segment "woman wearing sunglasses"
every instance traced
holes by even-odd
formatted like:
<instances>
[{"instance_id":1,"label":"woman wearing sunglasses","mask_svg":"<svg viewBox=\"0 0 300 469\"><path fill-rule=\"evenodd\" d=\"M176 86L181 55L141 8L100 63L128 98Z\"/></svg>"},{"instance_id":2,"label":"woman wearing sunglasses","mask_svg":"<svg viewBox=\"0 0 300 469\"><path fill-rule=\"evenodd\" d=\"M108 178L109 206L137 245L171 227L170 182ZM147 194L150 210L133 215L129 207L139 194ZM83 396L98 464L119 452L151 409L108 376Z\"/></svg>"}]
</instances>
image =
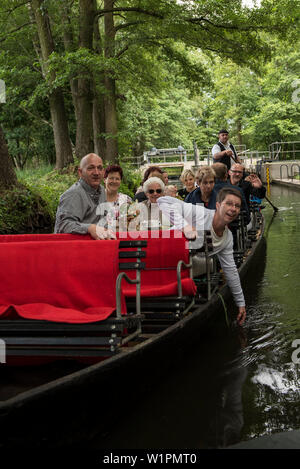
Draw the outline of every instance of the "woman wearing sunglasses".
<instances>
[{"instance_id":1,"label":"woman wearing sunglasses","mask_svg":"<svg viewBox=\"0 0 300 469\"><path fill-rule=\"evenodd\" d=\"M136 215L129 225L129 231L136 230L144 231L151 230L170 229L170 223L168 218L162 214L157 203L158 198L164 195L165 186L162 180L157 177L151 177L145 181L143 185L143 191L148 199L135 205L135 207L129 208L129 212L132 216L134 209Z\"/></svg>"}]
</instances>

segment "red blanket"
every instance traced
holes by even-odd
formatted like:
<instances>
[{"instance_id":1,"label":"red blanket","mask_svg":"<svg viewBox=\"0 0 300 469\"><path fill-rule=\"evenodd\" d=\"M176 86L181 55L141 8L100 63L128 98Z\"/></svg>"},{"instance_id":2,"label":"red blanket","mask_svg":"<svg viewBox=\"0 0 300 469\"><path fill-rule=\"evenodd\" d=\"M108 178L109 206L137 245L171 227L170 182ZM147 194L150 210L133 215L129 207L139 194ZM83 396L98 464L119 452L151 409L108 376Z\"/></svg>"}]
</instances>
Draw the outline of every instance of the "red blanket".
<instances>
[{"instance_id":1,"label":"red blanket","mask_svg":"<svg viewBox=\"0 0 300 469\"><path fill-rule=\"evenodd\" d=\"M115 310L116 304L115 282L119 271L118 251L119 241L114 240L104 241L91 240L90 236L63 234L39 234L35 235L0 235L0 316L4 318L21 317L29 319L42 319L59 322L82 323L104 320ZM184 262L189 263L189 255L185 240L179 232L147 232L133 233L125 238L121 234L119 239L147 239L148 247L142 249L147 251L147 259L142 259L146 264L146 268L141 274L142 281L141 296L174 296L178 295L176 269L177 263L181 258ZM183 295L194 295L196 291L195 285L187 269L182 269L182 276ZM122 285L123 294L130 297L135 297L136 287L123 280ZM122 295L122 313L126 312L125 299ZM128 276L135 279L135 273L128 271Z\"/></svg>"},{"instance_id":2,"label":"red blanket","mask_svg":"<svg viewBox=\"0 0 300 469\"><path fill-rule=\"evenodd\" d=\"M92 322L106 319L115 309L116 305L115 282L118 272L118 241L104 241L98 242L87 240L83 242L79 240L58 242L46 241L35 241L0 243L0 315L7 318L17 315L30 319L44 319L61 322L81 323ZM123 312L127 311L123 298Z\"/></svg>"},{"instance_id":3,"label":"red blanket","mask_svg":"<svg viewBox=\"0 0 300 469\"><path fill-rule=\"evenodd\" d=\"M76 240L80 241L93 240L89 234L85 235L67 234L53 234L27 234L5 235L0 235L0 243L16 242L39 241L72 241Z\"/></svg>"}]
</instances>

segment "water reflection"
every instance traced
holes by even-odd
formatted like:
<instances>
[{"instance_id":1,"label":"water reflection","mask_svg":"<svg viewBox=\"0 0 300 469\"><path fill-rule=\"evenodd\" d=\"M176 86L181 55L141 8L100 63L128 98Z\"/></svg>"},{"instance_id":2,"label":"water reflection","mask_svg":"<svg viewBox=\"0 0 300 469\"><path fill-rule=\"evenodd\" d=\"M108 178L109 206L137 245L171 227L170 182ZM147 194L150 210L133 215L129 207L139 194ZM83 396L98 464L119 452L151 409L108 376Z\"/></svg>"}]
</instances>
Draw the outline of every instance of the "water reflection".
<instances>
[{"instance_id":1,"label":"water reflection","mask_svg":"<svg viewBox=\"0 0 300 469\"><path fill-rule=\"evenodd\" d=\"M290 376L288 379L288 374L298 373L293 364L289 365L285 371L280 371L277 369L268 367L262 364L258 366L258 367L256 372L252 378L252 382L267 387L274 392L280 394L285 394L289 395L292 400L293 398L293 393L298 393L299 391L298 376L294 377Z\"/></svg>"},{"instance_id":2,"label":"water reflection","mask_svg":"<svg viewBox=\"0 0 300 469\"><path fill-rule=\"evenodd\" d=\"M296 410L299 406L300 401L299 374L299 365L292 363L292 344L295 339L300 337L300 329L298 295L300 268L298 255L300 244L299 230L300 226L300 193L281 187L272 187L272 201L280 209L273 219L270 229L266 230L267 246L267 261L264 277L256 294L252 298L248 308L248 320L246 325L248 340L247 351L249 359L249 375L244 387L245 411L245 423L242 434L242 440L270 433L300 428L300 418ZM267 223L273 215L271 209L266 211Z\"/></svg>"},{"instance_id":3,"label":"water reflection","mask_svg":"<svg viewBox=\"0 0 300 469\"><path fill-rule=\"evenodd\" d=\"M247 359L245 362L245 354L238 351L237 357L227 364L218 377L220 386L215 409L215 419L212 411L208 433L209 437L207 443L207 447L216 448L222 448L240 441L241 433L244 423L242 395L243 386L248 374Z\"/></svg>"},{"instance_id":4,"label":"water reflection","mask_svg":"<svg viewBox=\"0 0 300 469\"><path fill-rule=\"evenodd\" d=\"M244 420L243 387L248 375L248 361L245 357L246 338L243 329L233 327L228 329L223 318L213 331L209 331L204 335L199 337L199 345L187 353L183 352L175 367L159 383L151 381L148 393L144 393L139 400L137 395L134 407L129 404L130 414L127 419L120 419L116 428L105 434L97 435L89 445L93 448L116 448L139 449L148 448L173 449L196 448L200 449L209 448L221 448L240 441Z\"/></svg>"}]
</instances>

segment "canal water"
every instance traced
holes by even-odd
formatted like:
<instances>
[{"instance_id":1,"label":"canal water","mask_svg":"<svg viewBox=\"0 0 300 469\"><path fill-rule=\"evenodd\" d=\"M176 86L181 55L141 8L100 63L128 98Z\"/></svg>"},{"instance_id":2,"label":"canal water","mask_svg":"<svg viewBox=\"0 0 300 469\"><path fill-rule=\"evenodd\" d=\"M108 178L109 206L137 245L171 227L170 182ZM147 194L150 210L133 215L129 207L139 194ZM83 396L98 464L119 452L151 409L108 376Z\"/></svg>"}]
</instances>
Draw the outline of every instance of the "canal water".
<instances>
[{"instance_id":1,"label":"canal water","mask_svg":"<svg viewBox=\"0 0 300 469\"><path fill-rule=\"evenodd\" d=\"M300 368L300 307L299 303L300 285L300 191L280 186L272 186L269 198L279 210L276 214L270 204L265 201L266 228L265 233L266 247L244 283L247 306L247 319L243 327L238 327L233 319L229 325L223 312L214 327L199 337L199 344L183 356L175 371L171 371L158 383L149 385L149 392L142 396L137 396L136 405L126 408L114 430L96 437L92 443L93 448L162 449L223 448L235 443L264 435L300 428L300 390L299 386ZM228 316L234 318L235 310L228 309Z\"/></svg>"}]
</instances>

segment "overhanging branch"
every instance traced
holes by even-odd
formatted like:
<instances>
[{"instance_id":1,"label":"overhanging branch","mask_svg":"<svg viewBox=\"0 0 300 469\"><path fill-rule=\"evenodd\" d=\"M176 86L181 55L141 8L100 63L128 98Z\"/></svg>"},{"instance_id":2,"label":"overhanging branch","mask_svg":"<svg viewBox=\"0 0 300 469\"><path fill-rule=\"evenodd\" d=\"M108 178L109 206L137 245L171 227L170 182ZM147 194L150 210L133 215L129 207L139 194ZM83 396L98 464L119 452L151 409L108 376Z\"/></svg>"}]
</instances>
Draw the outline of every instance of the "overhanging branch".
<instances>
[{"instance_id":1,"label":"overhanging branch","mask_svg":"<svg viewBox=\"0 0 300 469\"><path fill-rule=\"evenodd\" d=\"M214 28L230 30L241 31L258 30L262 30L267 29L267 27L261 26L253 26L255 25L246 26L227 24L217 24L210 20L204 17L201 17L197 18L187 18L186 21L192 24L193 24L201 26L201 23L205 22L214 27Z\"/></svg>"},{"instance_id":2,"label":"overhanging branch","mask_svg":"<svg viewBox=\"0 0 300 469\"><path fill-rule=\"evenodd\" d=\"M2 38L0 36L0 43L5 41L9 35L10 35L27 26L30 25L35 24L32 22L29 22L25 23L14 29L6 33Z\"/></svg>"},{"instance_id":3,"label":"overhanging branch","mask_svg":"<svg viewBox=\"0 0 300 469\"><path fill-rule=\"evenodd\" d=\"M9 14L7 15L9 15L15 11L17 9L29 3L29 1L27 0L19 4L14 6L15 7L9 8L9 9L4 12Z\"/></svg>"},{"instance_id":4,"label":"overhanging branch","mask_svg":"<svg viewBox=\"0 0 300 469\"><path fill-rule=\"evenodd\" d=\"M97 17L103 16L107 13L129 12L134 12L143 14L147 15L161 19L164 19L164 16L158 13L146 10L139 8L132 7L128 7L126 8L118 8L106 9L98 10L95 15Z\"/></svg>"}]
</instances>

